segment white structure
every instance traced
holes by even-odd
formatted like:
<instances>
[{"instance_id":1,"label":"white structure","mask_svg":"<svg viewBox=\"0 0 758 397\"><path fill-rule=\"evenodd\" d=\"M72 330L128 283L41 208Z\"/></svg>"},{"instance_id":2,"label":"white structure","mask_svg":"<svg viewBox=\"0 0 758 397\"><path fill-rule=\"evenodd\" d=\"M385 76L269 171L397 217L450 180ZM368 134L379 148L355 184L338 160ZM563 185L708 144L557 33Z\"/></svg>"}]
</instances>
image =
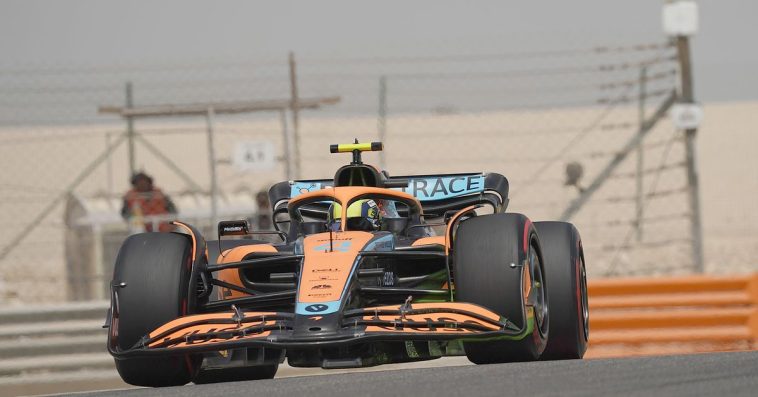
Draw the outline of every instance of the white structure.
<instances>
[{"instance_id":1,"label":"white structure","mask_svg":"<svg viewBox=\"0 0 758 397\"><path fill-rule=\"evenodd\" d=\"M122 199L117 197L82 197L72 194L65 204L64 221L66 225L65 248L67 283L67 295L70 300L90 300L107 298L114 263L122 242L129 234L128 224L121 216ZM191 193L170 195L177 207L178 214L166 216L146 217L146 221L161 222L175 219L187 222L197 227L206 235L215 228L210 221L210 197L206 194ZM254 192L240 192L236 193L220 195L218 215L220 219L247 219L253 217L258 211Z\"/></svg>"},{"instance_id":2,"label":"white structure","mask_svg":"<svg viewBox=\"0 0 758 397\"><path fill-rule=\"evenodd\" d=\"M698 10L698 6L696 2L692 0L675 0L664 4L662 16L663 27L664 33L670 36L692 36L697 32L699 24Z\"/></svg>"}]
</instances>

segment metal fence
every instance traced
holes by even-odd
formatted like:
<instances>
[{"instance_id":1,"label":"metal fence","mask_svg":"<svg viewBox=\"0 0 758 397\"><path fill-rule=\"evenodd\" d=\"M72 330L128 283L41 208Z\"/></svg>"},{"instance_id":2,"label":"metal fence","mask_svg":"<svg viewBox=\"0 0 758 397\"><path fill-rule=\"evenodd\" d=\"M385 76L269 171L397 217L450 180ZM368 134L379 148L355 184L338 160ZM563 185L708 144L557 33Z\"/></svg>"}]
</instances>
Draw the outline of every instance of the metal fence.
<instances>
[{"instance_id":1,"label":"metal fence","mask_svg":"<svg viewBox=\"0 0 758 397\"><path fill-rule=\"evenodd\" d=\"M130 165L154 175L157 185L176 199L181 216L210 227L212 217L252 216L260 210L254 195L280 179L329 177L347 159L327 153L329 143L384 140L386 151L365 156L393 174L487 171L505 174L511 183L511 211L522 212L537 220L571 218L583 234L590 276L694 272L684 135L668 122L659 122L675 97L678 78L677 48L671 42L638 45L600 46L534 52L442 55L381 58L345 58L291 57L230 63L194 63L187 65L125 65L114 67L0 69L0 201L0 302L101 298L118 246L128 231L119 215L121 195L127 190ZM164 105L232 106L242 104L255 107L242 113L180 116L163 106L166 116L125 119L113 114L97 114L101 106L143 108ZM274 161L244 172L235 161L235 150L245 143L261 144L274 154ZM213 156L209 156L208 128L213 130ZM220 213L210 214L215 196Z\"/></svg>"}]
</instances>

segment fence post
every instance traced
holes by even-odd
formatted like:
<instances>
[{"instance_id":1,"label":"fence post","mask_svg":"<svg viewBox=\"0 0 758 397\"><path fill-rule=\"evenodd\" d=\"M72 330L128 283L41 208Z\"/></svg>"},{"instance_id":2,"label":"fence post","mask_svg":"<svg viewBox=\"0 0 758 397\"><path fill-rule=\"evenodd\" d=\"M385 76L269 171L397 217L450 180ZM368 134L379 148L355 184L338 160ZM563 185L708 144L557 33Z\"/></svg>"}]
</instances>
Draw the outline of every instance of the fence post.
<instances>
[{"instance_id":1,"label":"fence post","mask_svg":"<svg viewBox=\"0 0 758 397\"><path fill-rule=\"evenodd\" d=\"M696 272L700 273L704 272L702 229L700 208L699 185L696 160L695 146L697 130L696 128L685 129L685 139L686 161L691 227L693 264ZM676 38L678 60L680 67L681 84L680 103L694 103L694 96L690 49L688 36L680 35Z\"/></svg>"},{"instance_id":2,"label":"fence post","mask_svg":"<svg viewBox=\"0 0 758 397\"><path fill-rule=\"evenodd\" d=\"M135 155L134 132L134 119L130 116L126 116L127 128L128 156L130 173L128 177L131 178L135 173L136 168L135 163ZM126 82L126 96L125 107L128 109L134 107L133 98L133 86L131 81Z\"/></svg>"},{"instance_id":3,"label":"fence post","mask_svg":"<svg viewBox=\"0 0 758 397\"><path fill-rule=\"evenodd\" d=\"M112 160L110 156L106 159L106 190L109 198L114 197L113 176ZM111 134L109 131L105 136L106 149L111 146Z\"/></svg>"},{"instance_id":4,"label":"fence post","mask_svg":"<svg viewBox=\"0 0 758 397\"><path fill-rule=\"evenodd\" d=\"M295 57L293 52L289 52L289 70L291 94L291 103L290 105L292 113L294 150L294 171L293 169L294 178L300 178L301 163L300 152L299 121L299 102L297 82L296 67Z\"/></svg>"},{"instance_id":5,"label":"fence post","mask_svg":"<svg viewBox=\"0 0 758 397\"><path fill-rule=\"evenodd\" d=\"M290 136L287 124L286 110L282 109L280 112L280 119L282 131L283 143L283 147L285 171L285 179L289 181L294 179L292 168L292 149L290 141Z\"/></svg>"},{"instance_id":6,"label":"fence post","mask_svg":"<svg viewBox=\"0 0 758 397\"><path fill-rule=\"evenodd\" d=\"M643 174L644 170L644 162L643 137L641 136L638 143L637 150L636 187L636 217L635 222L637 242L641 242L643 237L643 218L644 204L643 200L644 194ZM639 96L638 112L639 120L638 134L642 134L642 127L645 121L645 103L646 89L647 67L643 65L640 71Z\"/></svg>"},{"instance_id":7,"label":"fence post","mask_svg":"<svg viewBox=\"0 0 758 397\"><path fill-rule=\"evenodd\" d=\"M210 190L211 212L210 216L211 224L211 235L218 239L216 228L218 221L217 219L218 203L217 199L218 195L216 168L216 161L213 136L214 132L214 125L215 109L212 107L208 107L206 117L207 128L208 150L210 173Z\"/></svg>"},{"instance_id":8,"label":"fence post","mask_svg":"<svg viewBox=\"0 0 758 397\"><path fill-rule=\"evenodd\" d=\"M379 101L377 125L378 131L378 140L381 142L386 143L386 128L387 106L387 91L386 76L382 75L379 80ZM379 152L379 161L380 169L385 170L386 168L386 162L385 153L383 150Z\"/></svg>"}]
</instances>

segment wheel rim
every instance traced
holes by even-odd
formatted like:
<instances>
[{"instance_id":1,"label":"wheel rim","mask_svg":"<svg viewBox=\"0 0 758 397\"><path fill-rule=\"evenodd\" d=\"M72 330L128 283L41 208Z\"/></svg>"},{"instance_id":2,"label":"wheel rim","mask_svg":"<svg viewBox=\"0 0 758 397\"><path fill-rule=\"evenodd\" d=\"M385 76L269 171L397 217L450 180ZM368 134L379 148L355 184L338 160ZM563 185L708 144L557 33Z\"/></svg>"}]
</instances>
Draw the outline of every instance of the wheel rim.
<instances>
[{"instance_id":1,"label":"wheel rim","mask_svg":"<svg viewBox=\"0 0 758 397\"><path fill-rule=\"evenodd\" d=\"M531 245L529 253L529 262L531 278L531 290L527 302L534 308L535 319L537 327L541 335L546 335L547 331L547 323L545 320L548 315L548 308L540 259L534 247Z\"/></svg>"},{"instance_id":2,"label":"wheel rim","mask_svg":"<svg viewBox=\"0 0 758 397\"><path fill-rule=\"evenodd\" d=\"M589 316L588 295L587 290L586 271L583 258L580 258L580 275L581 277L580 282L581 304L582 306L581 311L583 318L584 338L587 342L589 338Z\"/></svg>"}]
</instances>

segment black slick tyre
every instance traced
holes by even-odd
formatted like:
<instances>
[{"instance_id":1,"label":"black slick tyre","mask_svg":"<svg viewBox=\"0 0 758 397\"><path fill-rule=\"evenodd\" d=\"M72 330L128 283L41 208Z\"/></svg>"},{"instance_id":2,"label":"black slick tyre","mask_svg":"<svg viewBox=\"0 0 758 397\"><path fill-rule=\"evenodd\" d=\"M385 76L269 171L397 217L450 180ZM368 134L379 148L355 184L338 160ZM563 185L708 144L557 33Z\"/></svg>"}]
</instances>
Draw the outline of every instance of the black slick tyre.
<instances>
[{"instance_id":1,"label":"black slick tyre","mask_svg":"<svg viewBox=\"0 0 758 397\"><path fill-rule=\"evenodd\" d=\"M187 307L191 307L188 294L192 260L191 255L192 245L189 236L177 233L144 233L131 236L125 240L119 252L114 269L113 285L119 285L115 290L118 310L112 321L119 349L124 350L131 348L145 335L167 322L187 314ZM124 382L134 385L156 387L184 385L192 380L200 365L201 357L196 355L181 355L161 357L115 359L115 365Z\"/></svg>"},{"instance_id":2,"label":"black slick tyre","mask_svg":"<svg viewBox=\"0 0 758 397\"><path fill-rule=\"evenodd\" d=\"M587 348L589 337L589 314L587 298L586 272L581 238L577 230L572 224L564 222L534 222L541 242L547 281L550 288L549 305L551 309L550 338L541 360L582 359Z\"/></svg>"},{"instance_id":3,"label":"black slick tyre","mask_svg":"<svg viewBox=\"0 0 758 397\"><path fill-rule=\"evenodd\" d=\"M454 261L453 281L456 301L478 304L499 314L516 327L523 330L523 337L517 340L472 341L463 344L468 359L477 364L529 361L537 360L545 348L548 337L548 314L547 289L549 284L545 283L539 241L535 228L525 215L499 213L475 217L462 221L457 231L453 249Z\"/></svg>"}]
</instances>

